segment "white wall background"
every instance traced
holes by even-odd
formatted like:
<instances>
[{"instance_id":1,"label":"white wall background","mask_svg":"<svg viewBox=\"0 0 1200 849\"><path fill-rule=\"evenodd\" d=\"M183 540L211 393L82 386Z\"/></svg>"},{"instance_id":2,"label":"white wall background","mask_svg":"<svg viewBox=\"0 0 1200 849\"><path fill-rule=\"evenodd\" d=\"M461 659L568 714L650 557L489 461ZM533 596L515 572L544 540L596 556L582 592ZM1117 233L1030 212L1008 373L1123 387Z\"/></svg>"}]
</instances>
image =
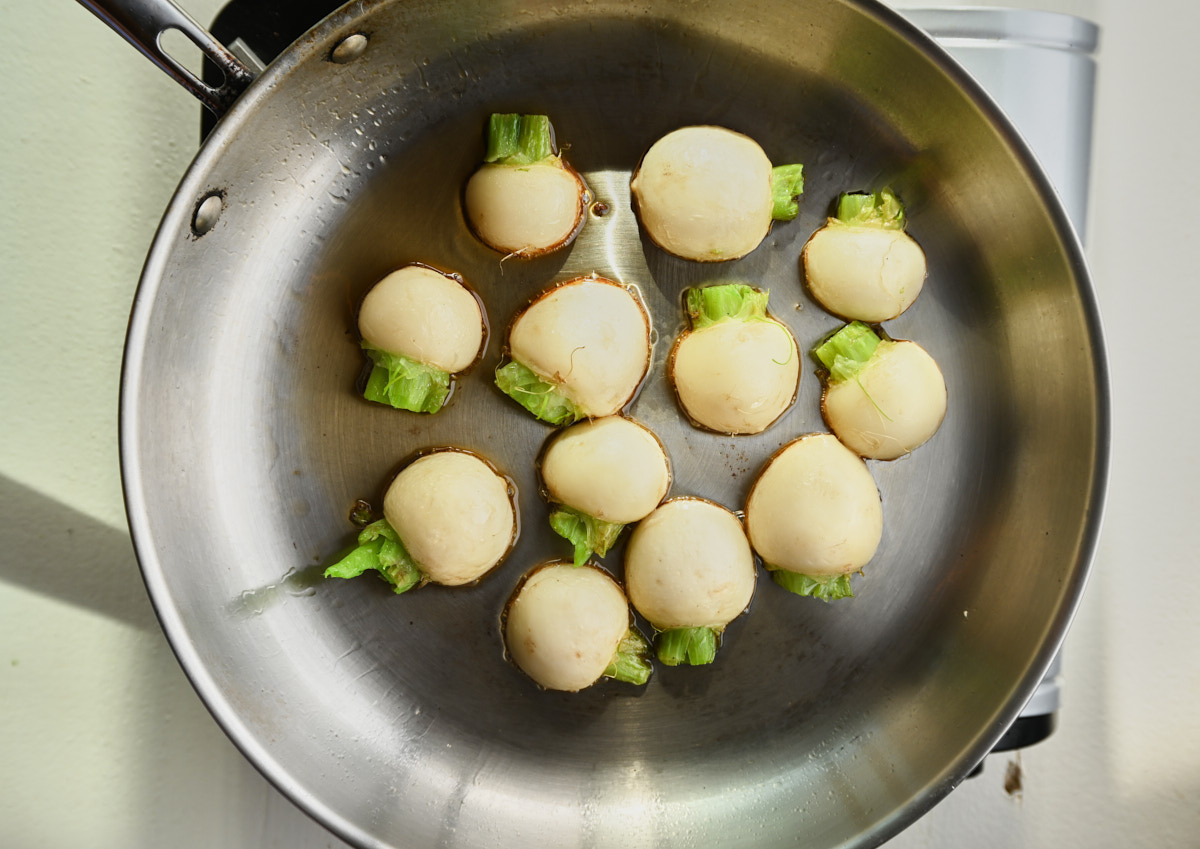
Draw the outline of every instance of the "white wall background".
<instances>
[{"instance_id":1,"label":"white wall background","mask_svg":"<svg viewBox=\"0 0 1200 849\"><path fill-rule=\"evenodd\" d=\"M155 621L132 556L122 509L116 441L121 344L134 287L158 218L196 147L198 110L189 97L70 0L0 0L0 68L5 90L0 113L0 664L0 847L335 847L343 845L284 800L248 765L215 725L183 677ZM1200 82L1195 49L1200 7L1185 0L1011 2L1011 6L1075 13L1103 25L1088 251L1106 324L1113 383L1115 444L1107 519L1092 581L1065 648L1065 689L1060 728L1048 741L1019 754L989 756L983 776L967 782L891 845L901 847L1059 847L1200 846L1200 579L1196 574L1200 537L1194 491L1200 466L1189 431L1200 418L1200 393L1185 357L1200 304L1196 264ZM213 19L220 0L186 0L185 5L201 22ZM1012 795L1003 788L1008 762L1020 763L1024 789Z\"/></svg>"}]
</instances>

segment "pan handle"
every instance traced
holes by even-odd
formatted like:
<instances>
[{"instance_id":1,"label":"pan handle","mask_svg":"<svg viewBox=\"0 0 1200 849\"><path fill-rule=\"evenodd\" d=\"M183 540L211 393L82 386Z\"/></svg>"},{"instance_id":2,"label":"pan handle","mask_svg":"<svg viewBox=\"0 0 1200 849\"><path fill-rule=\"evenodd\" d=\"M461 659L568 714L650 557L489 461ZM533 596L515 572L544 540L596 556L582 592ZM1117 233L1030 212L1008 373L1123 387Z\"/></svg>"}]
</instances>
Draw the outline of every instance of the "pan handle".
<instances>
[{"instance_id":1,"label":"pan handle","mask_svg":"<svg viewBox=\"0 0 1200 849\"><path fill-rule=\"evenodd\" d=\"M255 74L244 65L223 45L172 0L78 0L160 68L194 95L209 109L220 118L255 78ZM202 81L161 48L162 35L171 30L182 32L224 73L224 82L219 88Z\"/></svg>"}]
</instances>

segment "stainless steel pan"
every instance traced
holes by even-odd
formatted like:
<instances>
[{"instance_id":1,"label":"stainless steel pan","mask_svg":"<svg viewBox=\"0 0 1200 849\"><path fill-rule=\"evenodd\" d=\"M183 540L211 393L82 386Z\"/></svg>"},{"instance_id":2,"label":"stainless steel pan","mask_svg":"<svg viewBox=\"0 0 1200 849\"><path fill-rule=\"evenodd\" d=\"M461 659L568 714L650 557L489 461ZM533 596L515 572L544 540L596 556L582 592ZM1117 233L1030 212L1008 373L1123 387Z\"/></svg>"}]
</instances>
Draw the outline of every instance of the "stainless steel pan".
<instances>
[{"instance_id":1,"label":"stainless steel pan","mask_svg":"<svg viewBox=\"0 0 1200 849\"><path fill-rule=\"evenodd\" d=\"M1108 396L1099 321L1079 246L1042 173L993 105L931 41L887 9L862 0L501 2L352 2L300 39L234 102L196 157L163 219L134 302L123 379L121 449L130 523L147 584L165 631L205 703L238 746L285 794L342 837L361 846L431 847L874 846L901 830L961 781L1016 716L1060 643L1081 593L1096 538L1107 464ZM491 387L507 323L517 308L549 282L593 270L640 286L656 320L655 368L631 414L659 432L675 466L674 494L700 494L738 509L760 464L785 440L821 428L818 381L807 368L795 408L762 436L732 439L694 431L677 411L660 367L681 322L680 293L690 284L732 278L771 288L772 308L806 347L838 324L801 291L796 257L839 191L891 184L907 202L912 232L931 260L926 292L887 332L923 343L946 370L951 411L935 439L904 460L871 464L885 504L884 543L848 601L828 605L792 596L762 579L749 613L734 623L712 668L660 668L644 690L609 682L574 696L540 692L503 659L497 618L519 574L566 547L547 530L533 462L549 432ZM354 536L347 516L356 498L378 503L389 477L412 452L444 443L475 449L513 476L520 488L521 538L507 564L476 587L392 595L381 581L322 582L321 567ZM800 214L741 262L699 266L670 258L641 238L628 204L628 171L659 134L690 122L723 124L755 136L775 162L803 161L808 180ZM356 304L374 280L410 260L459 270L486 300L493 331L486 355L445 411L432 418L380 408L357 397ZM481 154L484 117L493 110L549 113L573 163L612 212L591 219L571 251L534 261L502 261L469 235L459 207L460 188ZM134 14L126 32L156 24ZM619 576L620 550L605 561Z\"/></svg>"}]
</instances>

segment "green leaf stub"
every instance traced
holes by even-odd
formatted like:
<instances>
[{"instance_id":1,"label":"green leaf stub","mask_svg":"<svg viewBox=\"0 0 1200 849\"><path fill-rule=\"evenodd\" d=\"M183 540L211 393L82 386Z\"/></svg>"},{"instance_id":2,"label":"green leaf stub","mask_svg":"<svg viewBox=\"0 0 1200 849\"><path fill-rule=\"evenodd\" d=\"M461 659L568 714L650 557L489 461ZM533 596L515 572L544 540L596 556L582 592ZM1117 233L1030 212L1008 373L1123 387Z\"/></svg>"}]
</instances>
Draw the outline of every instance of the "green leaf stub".
<instances>
[{"instance_id":1,"label":"green leaf stub","mask_svg":"<svg viewBox=\"0 0 1200 849\"><path fill-rule=\"evenodd\" d=\"M620 642L611 662L604 672L602 676L638 685L644 685L649 679L652 672L652 664L650 658L650 645L642 634L632 627Z\"/></svg>"},{"instance_id":2,"label":"green leaf stub","mask_svg":"<svg viewBox=\"0 0 1200 849\"><path fill-rule=\"evenodd\" d=\"M510 361L496 371L495 383L499 389L514 400L540 420L556 426L573 423L587 417L586 413L570 400L554 385L544 380L526 366L516 361Z\"/></svg>"},{"instance_id":3,"label":"green leaf stub","mask_svg":"<svg viewBox=\"0 0 1200 849\"><path fill-rule=\"evenodd\" d=\"M397 594L405 592L423 581L423 573L404 547L397 533L384 518L364 527L357 539L357 546L341 559L327 568L324 577L347 579L357 577L369 570L375 570L392 585Z\"/></svg>"},{"instance_id":4,"label":"green leaf stub","mask_svg":"<svg viewBox=\"0 0 1200 849\"><path fill-rule=\"evenodd\" d=\"M579 567L587 563L593 553L603 557L616 541L625 525L620 523L610 523L560 504L550 515L549 522L554 531L574 546L574 564Z\"/></svg>"},{"instance_id":5,"label":"green leaf stub","mask_svg":"<svg viewBox=\"0 0 1200 849\"><path fill-rule=\"evenodd\" d=\"M869 326L862 322L853 321L834 333L812 350L813 354L829 371L831 381L838 382L852 378L870 361L880 343L880 339Z\"/></svg>"},{"instance_id":6,"label":"green leaf stub","mask_svg":"<svg viewBox=\"0 0 1200 849\"><path fill-rule=\"evenodd\" d=\"M528 115L495 113L490 116L487 131L487 150L484 162L502 165L523 166L541 161L554 155L554 142L553 129L548 117L544 115Z\"/></svg>"},{"instance_id":7,"label":"green leaf stub","mask_svg":"<svg viewBox=\"0 0 1200 849\"><path fill-rule=\"evenodd\" d=\"M708 627L667 629L657 635L657 655L660 661L669 666L686 665L705 665L713 662L718 646L718 634L715 629Z\"/></svg>"},{"instance_id":8,"label":"green leaf stub","mask_svg":"<svg viewBox=\"0 0 1200 849\"><path fill-rule=\"evenodd\" d=\"M803 596L810 596L826 602L837 599L853 597L849 574L815 577L772 567L767 564L774 582L790 592Z\"/></svg>"},{"instance_id":9,"label":"green leaf stub","mask_svg":"<svg viewBox=\"0 0 1200 849\"><path fill-rule=\"evenodd\" d=\"M366 383L363 394L367 400L414 412L435 413L441 409L449 395L451 378L448 372L423 364L403 355L383 351L363 342L362 347L374 365Z\"/></svg>"},{"instance_id":10,"label":"green leaf stub","mask_svg":"<svg viewBox=\"0 0 1200 849\"><path fill-rule=\"evenodd\" d=\"M886 187L877 192L869 193L846 193L841 195L839 199L836 219L845 224L862 227L875 227L883 229L902 230L906 227L906 214L903 205L891 189Z\"/></svg>"},{"instance_id":11,"label":"green leaf stub","mask_svg":"<svg viewBox=\"0 0 1200 849\"><path fill-rule=\"evenodd\" d=\"M803 192L803 164L791 164L773 167L771 179L772 203L772 216L774 220L788 221L797 217L799 210L798 198Z\"/></svg>"},{"instance_id":12,"label":"green leaf stub","mask_svg":"<svg viewBox=\"0 0 1200 849\"><path fill-rule=\"evenodd\" d=\"M700 330L722 321L729 320L751 321L768 320L767 311L769 292L757 289L748 285L734 283L688 288L685 298L685 305L693 330Z\"/></svg>"}]
</instances>

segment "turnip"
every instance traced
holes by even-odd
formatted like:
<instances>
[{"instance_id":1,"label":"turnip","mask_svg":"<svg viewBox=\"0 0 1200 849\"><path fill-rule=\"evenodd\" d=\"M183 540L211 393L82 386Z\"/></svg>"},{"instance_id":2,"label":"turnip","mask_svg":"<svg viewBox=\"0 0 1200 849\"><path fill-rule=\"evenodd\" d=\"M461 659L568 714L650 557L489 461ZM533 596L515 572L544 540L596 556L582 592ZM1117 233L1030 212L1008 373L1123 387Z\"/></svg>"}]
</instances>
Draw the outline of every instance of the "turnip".
<instances>
[{"instance_id":1,"label":"turnip","mask_svg":"<svg viewBox=\"0 0 1200 849\"><path fill-rule=\"evenodd\" d=\"M600 277L588 276L557 285L534 300L514 321L509 332L507 353L510 360L496 371L497 386L542 421L557 425L615 414L633 399L650 366L650 319L639 297L628 287Z\"/></svg>"},{"instance_id":2,"label":"turnip","mask_svg":"<svg viewBox=\"0 0 1200 849\"><path fill-rule=\"evenodd\" d=\"M906 215L902 204L889 188L876 193L847 193L840 197L836 216L810 238L802 252L802 265L810 293L828 311L842 318L877 323L894 318L906 310L921 292L926 274L926 260L923 250L905 231Z\"/></svg>"},{"instance_id":3,"label":"turnip","mask_svg":"<svg viewBox=\"0 0 1200 849\"><path fill-rule=\"evenodd\" d=\"M369 400L411 411L433 413L441 409L449 394L452 377L468 368L479 358L485 339L485 320L478 298L466 288L460 278L420 264L411 264L387 275L368 292L360 308L358 320L362 348L373 363L363 394Z\"/></svg>"},{"instance_id":4,"label":"turnip","mask_svg":"<svg viewBox=\"0 0 1200 849\"><path fill-rule=\"evenodd\" d=\"M670 467L663 445L653 433L638 423L619 415L577 423L554 436L542 458L541 471L546 495L556 506L550 516L551 528L574 545L575 565L584 564L594 554L603 557L615 542L625 525L640 520L653 511L666 495L671 483Z\"/></svg>"},{"instance_id":5,"label":"turnip","mask_svg":"<svg viewBox=\"0 0 1200 849\"><path fill-rule=\"evenodd\" d=\"M726 508L704 499L685 497L668 500L638 524L631 535L625 556L625 579L631 603L657 630L656 645L658 658L667 665L712 663L724 627L747 608L754 592L756 575L753 553L740 520Z\"/></svg>"},{"instance_id":6,"label":"turnip","mask_svg":"<svg viewBox=\"0 0 1200 849\"><path fill-rule=\"evenodd\" d=\"M504 619L504 638L509 656L521 670L545 689L576 692L606 677L643 685L651 673L647 641L632 625L628 602L618 584L606 573L591 565L578 567L563 561L553 561L536 568L524 578L509 602Z\"/></svg>"},{"instance_id":7,"label":"turnip","mask_svg":"<svg viewBox=\"0 0 1200 849\"><path fill-rule=\"evenodd\" d=\"M548 118L540 115L494 114L489 118L487 148L484 162L468 181L464 196L465 213L472 229L485 244L506 255L533 257L564 247L574 239L584 224L589 195L583 180L564 160L555 148L553 129Z\"/></svg>"},{"instance_id":8,"label":"turnip","mask_svg":"<svg viewBox=\"0 0 1200 849\"><path fill-rule=\"evenodd\" d=\"M512 548L517 529L514 495L509 481L481 457L460 449L443 449L422 456L402 470L389 487L384 498L384 518L364 527L354 551L325 571L326 577L352 578L374 568L401 593L427 581L453 587L474 582L497 566Z\"/></svg>"},{"instance_id":9,"label":"turnip","mask_svg":"<svg viewBox=\"0 0 1200 849\"><path fill-rule=\"evenodd\" d=\"M768 461L754 483L745 508L747 535L775 582L792 592L828 600L851 596L850 575L861 570L878 548L882 534L882 507L876 484L864 461L829 434L807 434L787 444Z\"/></svg>"},{"instance_id":10,"label":"turnip","mask_svg":"<svg viewBox=\"0 0 1200 849\"><path fill-rule=\"evenodd\" d=\"M941 371L931 356L915 342L881 339L865 324L854 322L844 327L815 349L814 353L828 370L822 400L822 414L833 433L850 449L862 456L882 460L890 460L907 454L926 442L939 428L947 410L947 390Z\"/></svg>"},{"instance_id":11,"label":"turnip","mask_svg":"<svg viewBox=\"0 0 1200 849\"><path fill-rule=\"evenodd\" d=\"M713 126L694 126L678 129L657 140L646 152L630 183L640 223L651 240L668 252L685 259L701 261L724 261L740 258L755 249L767 235L773 220L792 220L798 213L797 199L803 190L802 165L773 166L764 151L753 139L729 129Z\"/></svg>"},{"instance_id":12,"label":"turnip","mask_svg":"<svg viewBox=\"0 0 1200 849\"><path fill-rule=\"evenodd\" d=\"M800 373L800 359L796 342L787 327L767 314L768 293L742 284L727 284L687 290L686 307L692 327L677 340L669 361L669 373L680 405L693 423L717 433L752 434L764 431L791 406L796 396Z\"/></svg>"}]
</instances>

